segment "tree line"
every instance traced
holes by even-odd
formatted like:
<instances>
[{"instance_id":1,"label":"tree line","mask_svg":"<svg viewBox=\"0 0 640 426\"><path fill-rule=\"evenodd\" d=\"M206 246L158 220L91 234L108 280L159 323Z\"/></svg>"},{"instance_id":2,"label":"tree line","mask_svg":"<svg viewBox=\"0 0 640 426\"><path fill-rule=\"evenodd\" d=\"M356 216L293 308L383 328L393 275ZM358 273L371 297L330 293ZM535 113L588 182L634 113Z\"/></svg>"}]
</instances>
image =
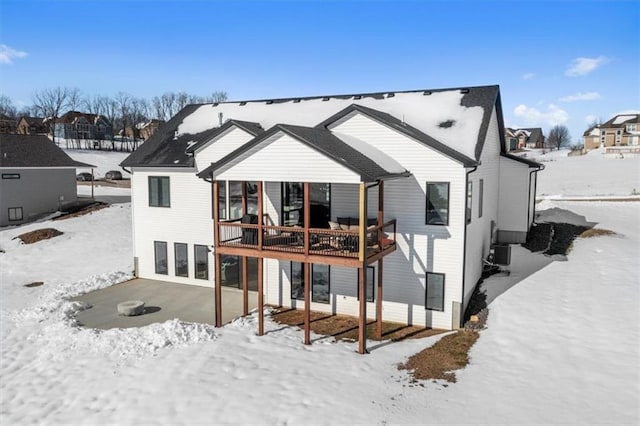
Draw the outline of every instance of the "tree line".
<instances>
[{"instance_id":1,"label":"tree line","mask_svg":"<svg viewBox=\"0 0 640 426\"><path fill-rule=\"evenodd\" d=\"M159 96L155 96L149 99L134 96L123 92L119 92L112 96L104 95L85 95L78 88L60 87L54 87L34 92L31 99L32 104L18 109L7 95L0 95L0 115L17 121L22 116L49 118L54 121L68 111L77 111L104 116L113 125L113 133L117 134L128 127L154 119L167 121L188 104L197 103L222 102L228 99L227 93L223 91L216 91L208 96L191 95L185 92L167 92Z\"/></svg>"}]
</instances>

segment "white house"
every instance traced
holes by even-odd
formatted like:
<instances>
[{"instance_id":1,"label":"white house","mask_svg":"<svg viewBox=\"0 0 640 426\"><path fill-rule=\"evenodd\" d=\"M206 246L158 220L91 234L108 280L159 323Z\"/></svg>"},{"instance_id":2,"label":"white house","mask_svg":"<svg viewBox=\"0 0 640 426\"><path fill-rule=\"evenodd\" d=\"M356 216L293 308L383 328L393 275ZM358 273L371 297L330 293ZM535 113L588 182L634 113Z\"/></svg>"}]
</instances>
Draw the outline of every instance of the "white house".
<instances>
[{"instance_id":1,"label":"white house","mask_svg":"<svg viewBox=\"0 0 640 426\"><path fill-rule=\"evenodd\" d=\"M216 323L221 326L222 286L235 287L246 294L256 290L261 324L262 303L306 309L305 342L309 341L308 310L360 316L360 352L365 352L365 319L371 318L444 329L458 328L493 243L524 242L533 220L536 174L541 165L506 154L499 86L479 87L188 105L121 164L132 176L134 251L137 276L216 288Z\"/></svg>"},{"instance_id":2,"label":"white house","mask_svg":"<svg viewBox=\"0 0 640 426\"><path fill-rule=\"evenodd\" d=\"M86 168L94 166L73 160L61 149L54 144L44 135L30 135L0 134L0 226L19 224L35 219L45 214L61 210L70 205L77 203L76 167Z\"/></svg>"}]
</instances>

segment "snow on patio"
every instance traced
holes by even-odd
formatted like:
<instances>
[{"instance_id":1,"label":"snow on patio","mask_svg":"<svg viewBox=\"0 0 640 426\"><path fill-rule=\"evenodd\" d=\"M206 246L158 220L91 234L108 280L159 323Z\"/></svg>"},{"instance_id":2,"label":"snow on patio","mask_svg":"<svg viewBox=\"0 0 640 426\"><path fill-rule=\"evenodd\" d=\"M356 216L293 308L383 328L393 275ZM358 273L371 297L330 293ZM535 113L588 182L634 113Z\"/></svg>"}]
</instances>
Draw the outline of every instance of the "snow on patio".
<instances>
[{"instance_id":1,"label":"snow on patio","mask_svg":"<svg viewBox=\"0 0 640 426\"><path fill-rule=\"evenodd\" d=\"M511 277L492 277L482 284L492 296L488 326L471 351L471 364L457 373L458 383L424 382L418 385L395 366L412 354L436 342L441 336L377 346L368 356L357 355L355 344L318 340L311 346L302 345L302 331L266 320L266 336L256 337L256 317L243 318L221 329L175 321L134 329L99 331L74 326L74 313L85 306L67 301L72 296L128 279L132 269L130 204L119 204L82 217L1 229L0 234L0 364L0 423L90 424L297 423L367 423L596 423L637 424L639 420L640 276L636 260L640 257L640 202L577 202L544 200L537 209L549 211L546 220L580 216L618 235L576 240L567 260L548 263L548 259L515 246ZM13 236L46 226L61 230L63 235L31 245L21 245ZM41 287L22 287L31 281L45 281ZM504 281L517 277L518 283Z\"/></svg>"}]
</instances>

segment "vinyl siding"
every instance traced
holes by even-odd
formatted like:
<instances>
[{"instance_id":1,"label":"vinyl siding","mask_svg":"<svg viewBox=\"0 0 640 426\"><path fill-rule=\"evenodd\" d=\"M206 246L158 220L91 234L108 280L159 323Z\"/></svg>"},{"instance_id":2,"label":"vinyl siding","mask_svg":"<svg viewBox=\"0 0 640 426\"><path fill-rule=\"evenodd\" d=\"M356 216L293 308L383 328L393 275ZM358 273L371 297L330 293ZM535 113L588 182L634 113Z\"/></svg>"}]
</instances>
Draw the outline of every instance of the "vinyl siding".
<instances>
[{"instance_id":1,"label":"vinyl siding","mask_svg":"<svg viewBox=\"0 0 640 426\"><path fill-rule=\"evenodd\" d=\"M132 211L134 227L134 256L138 258L138 273L140 277L213 287L213 255L209 254L209 280L194 279L194 245L205 245L211 247L213 243L213 225L211 207L211 184L197 177L194 169L183 169L133 168L132 181ZM150 207L148 200L148 176L168 176L170 183L170 207ZM188 277L175 277L175 259L174 246L175 242L188 244ZM168 275L156 274L154 259L154 241L167 241Z\"/></svg>"},{"instance_id":2,"label":"vinyl siding","mask_svg":"<svg viewBox=\"0 0 640 426\"><path fill-rule=\"evenodd\" d=\"M75 168L2 168L1 173L20 174L20 179L0 179L0 226L13 225L32 220L47 213L51 213L77 201L77 192ZM23 207L23 221L9 221L8 208Z\"/></svg>"},{"instance_id":3,"label":"vinyl siding","mask_svg":"<svg viewBox=\"0 0 640 426\"><path fill-rule=\"evenodd\" d=\"M236 127L232 127L202 147L196 150L194 156L198 170L201 171L208 167L213 163L223 158L223 157L237 149L253 138L253 135L243 130Z\"/></svg>"},{"instance_id":4,"label":"vinyl siding","mask_svg":"<svg viewBox=\"0 0 640 426\"><path fill-rule=\"evenodd\" d=\"M343 182L356 183L360 182L360 176L322 154L314 149L283 133L278 133L271 138L258 145L236 161L221 168L216 175L216 179L223 180L255 180L272 181Z\"/></svg>"},{"instance_id":5,"label":"vinyl siding","mask_svg":"<svg viewBox=\"0 0 640 426\"><path fill-rule=\"evenodd\" d=\"M498 223L498 208L500 188L500 168L501 164L499 134L501 130L498 126L496 112L494 107L480 159L481 163L475 171L469 173L468 178L472 182L473 188L471 215L471 222L467 226L467 231L465 265L464 306L465 310L475 287L481 277L483 265L482 259L486 258L490 253L492 222ZM483 215L479 218L479 207L480 199L479 194L480 180L483 180Z\"/></svg>"}]
</instances>

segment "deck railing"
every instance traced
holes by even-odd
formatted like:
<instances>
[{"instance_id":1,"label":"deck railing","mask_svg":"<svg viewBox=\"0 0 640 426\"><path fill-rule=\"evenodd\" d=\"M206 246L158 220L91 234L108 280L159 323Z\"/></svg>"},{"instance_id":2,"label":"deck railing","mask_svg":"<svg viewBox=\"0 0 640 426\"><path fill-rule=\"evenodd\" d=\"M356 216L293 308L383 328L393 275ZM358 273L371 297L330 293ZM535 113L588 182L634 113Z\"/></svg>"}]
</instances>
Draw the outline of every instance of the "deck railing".
<instances>
[{"instance_id":1,"label":"deck railing","mask_svg":"<svg viewBox=\"0 0 640 426\"><path fill-rule=\"evenodd\" d=\"M360 249L360 239L358 230L335 230L315 228L306 229L301 227L263 225L242 223L238 220L222 221L218 223L219 239L220 246L249 248L294 253L305 253L305 247L308 247L308 254L354 258L358 258ZM366 250L367 257L382 251L395 244L396 238L396 221L395 219L380 225L367 227ZM262 239L258 238L259 229L262 228Z\"/></svg>"}]
</instances>

